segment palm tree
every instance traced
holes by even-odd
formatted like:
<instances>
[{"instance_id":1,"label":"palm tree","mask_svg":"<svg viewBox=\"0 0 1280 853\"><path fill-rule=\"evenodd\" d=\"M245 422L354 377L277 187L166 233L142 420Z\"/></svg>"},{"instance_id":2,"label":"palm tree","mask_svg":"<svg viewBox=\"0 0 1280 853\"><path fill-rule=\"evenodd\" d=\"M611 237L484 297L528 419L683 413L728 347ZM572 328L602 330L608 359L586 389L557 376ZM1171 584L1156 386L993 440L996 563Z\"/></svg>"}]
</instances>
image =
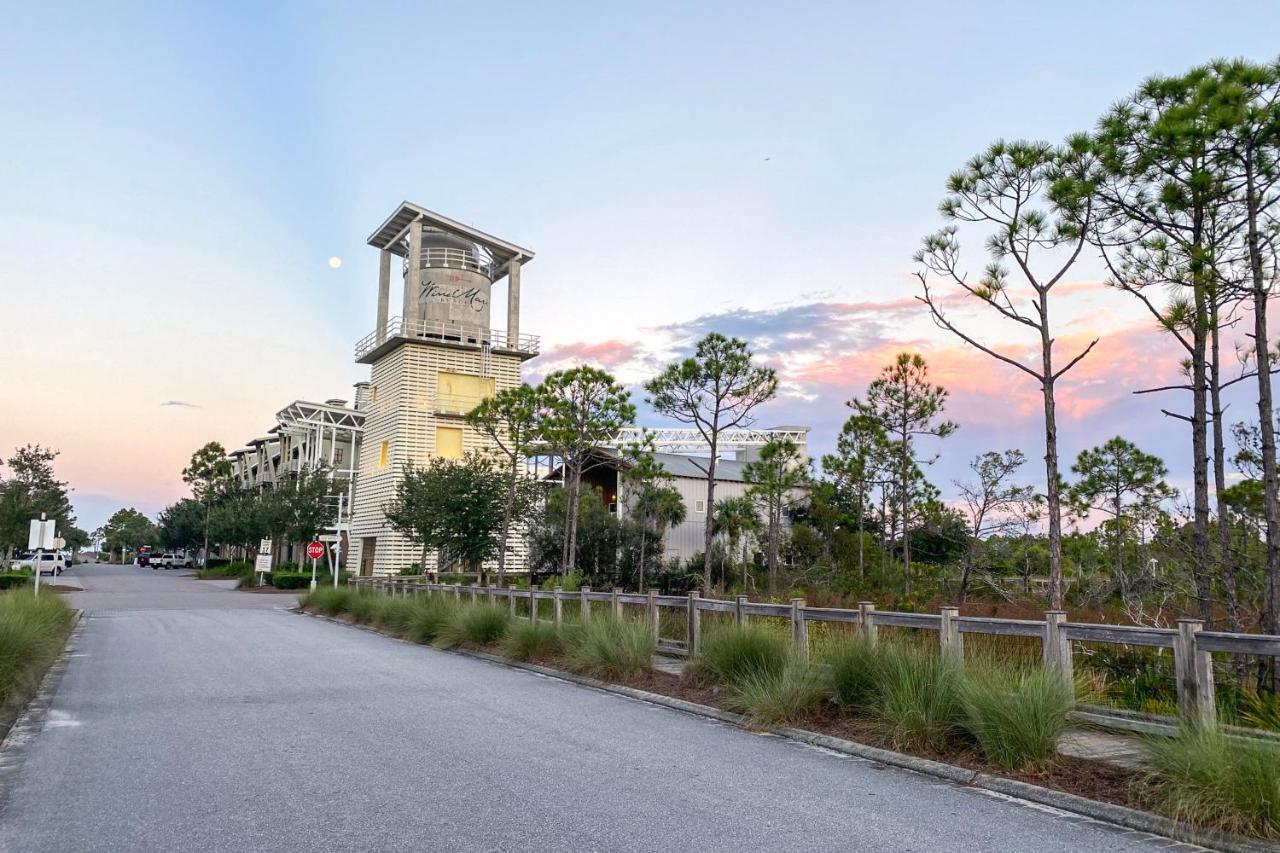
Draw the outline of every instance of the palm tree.
<instances>
[{"instance_id":1,"label":"palm tree","mask_svg":"<svg viewBox=\"0 0 1280 853\"><path fill-rule=\"evenodd\" d=\"M725 534L729 541L729 560L730 566L738 552L738 544L742 543L741 560L742 584L744 593L747 585L747 550L751 534L760 528L760 524L754 502L745 496L723 498L715 503L713 522L716 532Z\"/></svg>"},{"instance_id":2,"label":"palm tree","mask_svg":"<svg viewBox=\"0 0 1280 853\"><path fill-rule=\"evenodd\" d=\"M686 508L682 497L677 490L669 486L649 484L643 487L636 496L634 512L640 525L641 541L639 572L639 588L643 592L646 552L647 533L652 530L655 539L661 544L668 527L679 524L685 520ZM666 555L664 549L659 555L659 559Z\"/></svg>"}]
</instances>

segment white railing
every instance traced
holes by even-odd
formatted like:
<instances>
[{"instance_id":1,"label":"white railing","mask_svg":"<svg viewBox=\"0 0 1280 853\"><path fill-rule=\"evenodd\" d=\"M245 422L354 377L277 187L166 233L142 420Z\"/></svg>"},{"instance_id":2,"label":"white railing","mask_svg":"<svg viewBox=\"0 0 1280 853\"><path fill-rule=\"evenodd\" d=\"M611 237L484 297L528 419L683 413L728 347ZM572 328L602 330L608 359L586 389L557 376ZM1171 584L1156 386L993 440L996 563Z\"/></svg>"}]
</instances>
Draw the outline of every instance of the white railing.
<instances>
[{"instance_id":1,"label":"white railing","mask_svg":"<svg viewBox=\"0 0 1280 853\"><path fill-rule=\"evenodd\" d=\"M494 273L492 260L469 251L455 248L425 247L420 252L421 267L464 269L479 272L492 280ZM402 265L404 271L408 271L409 259L405 258Z\"/></svg>"},{"instance_id":2,"label":"white railing","mask_svg":"<svg viewBox=\"0 0 1280 853\"><path fill-rule=\"evenodd\" d=\"M505 330L484 328L472 325L445 321L406 321L400 317L393 317L388 322L385 332L380 335L377 329L356 342L355 355L357 362L389 340L400 338L437 341L454 345L480 348L486 345L494 349L514 351L529 354L538 354L541 338L536 335L521 334L516 341L510 341Z\"/></svg>"}]
</instances>

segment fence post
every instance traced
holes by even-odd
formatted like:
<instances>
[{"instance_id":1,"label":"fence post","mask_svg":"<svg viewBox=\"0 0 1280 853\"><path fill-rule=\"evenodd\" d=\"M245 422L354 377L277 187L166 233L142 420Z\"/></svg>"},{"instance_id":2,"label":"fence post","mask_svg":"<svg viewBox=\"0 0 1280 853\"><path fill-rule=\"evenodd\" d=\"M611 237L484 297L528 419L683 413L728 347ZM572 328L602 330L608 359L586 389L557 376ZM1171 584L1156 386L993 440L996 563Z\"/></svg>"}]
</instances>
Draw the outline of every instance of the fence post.
<instances>
[{"instance_id":1,"label":"fence post","mask_svg":"<svg viewBox=\"0 0 1280 853\"><path fill-rule=\"evenodd\" d=\"M1062 626L1067 620L1067 613L1063 611L1046 611L1045 616L1045 628L1043 642L1043 662L1046 668L1056 670L1068 684L1073 684L1073 665L1071 641L1066 637Z\"/></svg>"},{"instance_id":2,"label":"fence post","mask_svg":"<svg viewBox=\"0 0 1280 853\"><path fill-rule=\"evenodd\" d=\"M1178 619L1178 635L1174 642L1174 655L1179 711L1183 724L1193 727L1213 726L1216 715L1212 661L1210 652L1199 650L1196 636L1203 628L1204 623L1197 619Z\"/></svg>"},{"instance_id":3,"label":"fence post","mask_svg":"<svg viewBox=\"0 0 1280 853\"><path fill-rule=\"evenodd\" d=\"M514 618L516 614L516 588L512 586L507 586L507 594L509 615Z\"/></svg>"},{"instance_id":4,"label":"fence post","mask_svg":"<svg viewBox=\"0 0 1280 853\"><path fill-rule=\"evenodd\" d=\"M563 619L562 610L562 587L558 586L553 588L553 617L554 623L557 629L561 627Z\"/></svg>"},{"instance_id":5,"label":"fence post","mask_svg":"<svg viewBox=\"0 0 1280 853\"><path fill-rule=\"evenodd\" d=\"M653 633L655 643L660 637L660 624L657 600L657 590L652 588L647 591L646 612L646 619Z\"/></svg>"},{"instance_id":6,"label":"fence post","mask_svg":"<svg viewBox=\"0 0 1280 853\"><path fill-rule=\"evenodd\" d=\"M477 603L478 597L479 585L478 584L473 584L469 586L470 602L473 604Z\"/></svg>"},{"instance_id":7,"label":"fence post","mask_svg":"<svg viewBox=\"0 0 1280 853\"><path fill-rule=\"evenodd\" d=\"M876 608L874 602L859 602L858 607L860 615L860 628L864 637L870 644L874 645L877 640L877 629L875 621L875 612Z\"/></svg>"},{"instance_id":8,"label":"fence post","mask_svg":"<svg viewBox=\"0 0 1280 853\"><path fill-rule=\"evenodd\" d=\"M735 597L735 611L734 609L735 624L740 627L746 625L748 621L748 617L744 610L744 606L748 601L748 597L744 595L740 595Z\"/></svg>"},{"instance_id":9,"label":"fence post","mask_svg":"<svg viewBox=\"0 0 1280 853\"><path fill-rule=\"evenodd\" d=\"M792 598L790 618L793 644L801 659L807 661L809 654L807 627L804 611L805 607L805 598Z\"/></svg>"},{"instance_id":10,"label":"fence post","mask_svg":"<svg viewBox=\"0 0 1280 853\"><path fill-rule=\"evenodd\" d=\"M611 611L614 619L621 619L623 614L620 596L622 592L622 588L614 587L611 592Z\"/></svg>"},{"instance_id":11,"label":"fence post","mask_svg":"<svg viewBox=\"0 0 1280 853\"><path fill-rule=\"evenodd\" d=\"M530 620L534 625L538 620L537 588L531 582L529 593L530 595Z\"/></svg>"},{"instance_id":12,"label":"fence post","mask_svg":"<svg viewBox=\"0 0 1280 853\"><path fill-rule=\"evenodd\" d=\"M452 591L455 601L461 601L461 581L452 585Z\"/></svg>"},{"instance_id":13,"label":"fence post","mask_svg":"<svg viewBox=\"0 0 1280 853\"><path fill-rule=\"evenodd\" d=\"M694 590L688 593L687 608L687 634L686 649L689 656L697 654L700 649L700 612L698 608L699 595L698 591Z\"/></svg>"},{"instance_id":14,"label":"fence post","mask_svg":"<svg viewBox=\"0 0 1280 853\"><path fill-rule=\"evenodd\" d=\"M591 603L589 597L591 590L590 586L582 586L580 589L580 621L584 624L590 620L590 609Z\"/></svg>"},{"instance_id":15,"label":"fence post","mask_svg":"<svg viewBox=\"0 0 1280 853\"><path fill-rule=\"evenodd\" d=\"M495 595L494 591L495 587L492 583L486 585L484 589L487 601L490 605L494 604L494 599Z\"/></svg>"},{"instance_id":16,"label":"fence post","mask_svg":"<svg viewBox=\"0 0 1280 853\"><path fill-rule=\"evenodd\" d=\"M952 606L941 607L940 642L941 655L945 658L959 662L963 660L963 636L960 632L958 622L959 608Z\"/></svg>"}]
</instances>

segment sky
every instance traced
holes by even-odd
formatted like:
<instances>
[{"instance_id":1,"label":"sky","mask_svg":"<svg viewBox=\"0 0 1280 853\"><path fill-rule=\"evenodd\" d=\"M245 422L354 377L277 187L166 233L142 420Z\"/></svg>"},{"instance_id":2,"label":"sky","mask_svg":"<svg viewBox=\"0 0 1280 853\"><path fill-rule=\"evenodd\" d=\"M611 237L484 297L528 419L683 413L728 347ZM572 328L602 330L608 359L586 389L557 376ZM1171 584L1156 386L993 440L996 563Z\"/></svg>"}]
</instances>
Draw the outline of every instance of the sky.
<instances>
[{"instance_id":1,"label":"sky","mask_svg":"<svg viewBox=\"0 0 1280 853\"><path fill-rule=\"evenodd\" d=\"M970 350L932 325L918 302L911 256L922 237L943 225L936 211L947 175L998 137L1056 140L1083 129L1152 73L1175 73L1218 55L1270 60L1280 48L1280 17L1264 3L735 3L399 3L15 4L5 12L0 41L0 451L32 441L56 448L82 524L91 530L122 505L153 513L185 493L179 473L193 450L212 439L235 448L272 425L274 413L292 400L346 397L368 369L353 362L352 344L373 329L378 254L365 239L405 199L536 251L523 276L522 331L542 335L543 355L527 365L532 375L587 360L636 386L710 329L743 337L781 375L782 393L760 415L760 425L809 424L813 455L829 450L852 398L901 350L921 351L949 395L948 415L961 425L928 473L947 493L977 452L1020 446L1033 461L1042 455L1038 393L1029 379ZM1102 339L1062 389L1060 435L1064 460L1118 433L1167 459L1175 485L1188 483L1187 430L1158 411L1181 402L1131 393L1176 374L1177 353L1125 296L1105 289L1098 263L1078 265L1059 303L1063 350ZM956 319L1022 357L1028 346L1004 325L955 304ZM1229 416L1247 417L1253 399L1238 389ZM985 262L976 238L965 249L975 271ZM498 286L493 317L506 317Z\"/></svg>"}]
</instances>

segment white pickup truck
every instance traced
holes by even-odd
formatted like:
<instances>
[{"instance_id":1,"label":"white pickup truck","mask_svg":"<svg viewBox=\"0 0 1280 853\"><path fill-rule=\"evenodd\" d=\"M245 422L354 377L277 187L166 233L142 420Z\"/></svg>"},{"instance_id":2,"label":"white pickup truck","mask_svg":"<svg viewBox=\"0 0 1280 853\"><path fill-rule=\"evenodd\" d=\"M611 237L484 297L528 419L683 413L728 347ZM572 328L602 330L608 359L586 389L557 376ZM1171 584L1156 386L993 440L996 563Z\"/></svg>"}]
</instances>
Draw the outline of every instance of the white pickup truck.
<instances>
[{"instance_id":1,"label":"white pickup truck","mask_svg":"<svg viewBox=\"0 0 1280 853\"><path fill-rule=\"evenodd\" d=\"M195 565L190 553L183 551L166 551L158 553L154 552L150 555L148 564L152 569L191 568Z\"/></svg>"}]
</instances>

